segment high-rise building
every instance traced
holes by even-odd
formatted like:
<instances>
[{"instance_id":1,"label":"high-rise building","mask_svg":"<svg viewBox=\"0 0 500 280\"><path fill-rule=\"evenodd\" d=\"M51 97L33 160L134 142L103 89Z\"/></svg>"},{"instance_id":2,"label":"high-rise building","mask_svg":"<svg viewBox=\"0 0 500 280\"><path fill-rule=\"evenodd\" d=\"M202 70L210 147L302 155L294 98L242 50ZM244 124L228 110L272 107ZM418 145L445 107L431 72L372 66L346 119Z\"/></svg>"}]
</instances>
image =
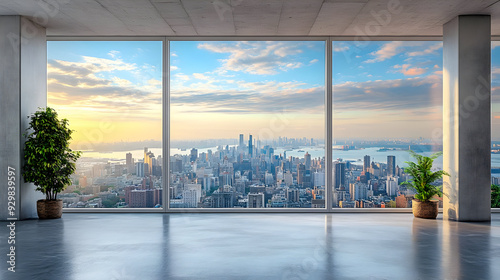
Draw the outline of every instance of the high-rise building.
<instances>
[{"instance_id":1,"label":"high-rise building","mask_svg":"<svg viewBox=\"0 0 500 280\"><path fill-rule=\"evenodd\" d=\"M201 194L201 184L186 184L184 188L183 194L183 198L184 206L187 208L195 208L198 206L198 202L200 202Z\"/></svg>"},{"instance_id":2,"label":"high-rise building","mask_svg":"<svg viewBox=\"0 0 500 280\"><path fill-rule=\"evenodd\" d=\"M288 202L292 203L297 202L299 202L300 198L300 193L298 189L288 189L286 192L286 197L288 201Z\"/></svg>"},{"instance_id":3,"label":"high-rise building","mask_svg":"<svg viewBox=\"0 0 500 280\"><path fill-rule=\"evenodd\" d=\"M133 173L135 172L134 167L134 160L131 153L127 153L126 156L126 163L127 173Z\"/></svg>"},{"instance_id":4,"label":"high-rise building","mask_svg":"<svg viewBox=\"0 0 500 280\"><path fill-rule=\"evenodd\" d=\"M248 147L248 151L250 158L252 157L253 153L253 144L252 146L253 139L252 141L252 136L250 133L249 138Z\"/></svg>"},{"instance_id":5,"label":"high-rise building","mask_svg":"<svg viewBox=\"0 0 500 280\"><path fill-rule=\"evenodd\" d=\"M365 172L369 172L369 169L371 166L370 156L369 155L365 155L364 158L363 171Z\"/></svg>"},{"instance_id":6,"label":"high-rise building","mask_svg":"<svg viewBox=\"0 0 500 280\"><path fill-rule=\"evenodd\" d=\"M323 172L315 172L313 175L313 186L324 186L325 184L325 173Z\"/></svg>"},{"instance_id":7,"label":"high-rise building","mask_svg":"<svg viewBox=\"0 0 500 280\"><path fill-rule=\"evenodd\" d=\"M212 195L212 208L233 208L235 203L236 197L234 190L235 189L231 186L225 185L227 186L219 187Z\"/></svg>"},{"instance_id":8,"label":"high-rise building","mask_svg":"<svg viewBox=\"0 0 500 280\"><path fill-rule=\"evenodd\" d=\"M333 177L333 185L334 189L345 188L346 186L346 163L344 162L334 162Z\"/></svg>"},{"instance_id":9,"label":"high-rise building","mask_svg":"<svg viewBox=\"0 0 500 280\"><path fill-rule=\"evenodd\" d=\"M153 167L153 163L155 158L154 154L150 151L149 152L147 147L145 147L144 150L144 161L143 159L144 167L144 176L148 176L152 174Z\"/></svg>"},{"instance_id":10,"label":"high-rise building","mask_svg":"<svg viewBox=\"0 0 500 280\"><path fill-rule=\"evenodd\" d=\"M306 170L310 170L311 168L311 156L307 151L305 155L304 154L305 166Z\"/></svg>"},{"instance_id":11,"label":"high-rise building","mask_svg":"<svg viewBox=\"0 0 500 280\"><path fill-rule=\"evenodd\" d=\"M395 156L393 156L389 155L388 157L387 155L387 176L396 176L396 163Z\"/></svg>"},{"instance_id":12,"label":"high-rise building","mask_svg":"<svg viewBox=\"0 0 500 280\"><path fill-rule=\"evenodd\" d=\"M395 196L397 193L399 187L398 182L398 177L393 177L391 176L387 178L386 185L386 192L388 196Z\"/></svg>"},{"instance_id":13,"label":"high-rise building","mask_svg":"<svg viewBox=\"0 0 500 280\"><path fill-rule=\"evenodd\" d=\"M351 198L351 200L359 200L366 199L367 197L368 186L365 184L360 182L356 182L354 183L350 183L349 186L349 191Z\"/></svg>"},{"instance_id":14,"label":"high-rise building","mask_svg":"<svg viewBox=\"0 0 500 280\"><path fill-rule=\"evenodd\" d=\"M154 196L155 198L155 190L149 189L147 190L134 190L130 191L130 196L129 207L132 208L150 208L155 206L154 201L155 201Z\"/></svg>"},{"instance_id":15,"label":"high-rise building","mask_svg":"<svg viewBox=\"0 0 500 280\"><path fill-rule=\"evenodd\" d=\"M145 168L144 167L144 163L142 162L137 162L136 165L136 176L139 177L143 177L145 176L144 172Z\"/></svg>"},{"instance_id":16,"label":"high-rise building","mask_svg":"<svg viewBox=\"0 0 500 280\"><path fill-rule=\"evenodd\" d=\"M305 180L305 176L306 170L305 165L299 163L297 166L297 184L302 185L303 185Z\"/></svg>"},{"instance_id":17,"label":"high-rise building","mask_svg":"<svg viewBox=\"0 0 500 280\"><path fill-rule=\"evenodd\" d=\"M286 186L291 186L293 183L293 176L291 172L290 171L286 171L286 173L284 173L284 181Z\"/></svg>"},{"instance_id":18,"label":"high-rise building","mask_svg":"<svg viewBox=\"0 0 500 280\"><path fill-rule=\"evenodd\" d=\"M244 136L245 135L241 134L239 136L239 145L240 149L244 147Z\"/></svg>"},{"instance_id":19,"label":"high-rise building","mask_svg":"<svg viewBox=\"0 0 500 280\"><path fill-rule=\"evenodd\" d=\"M262 193L249 193L248 196L247 208L264 208L265 204L264 203L264 194Z\"/></svg>"},{"instance_id":20,"label":"high-rise building","mask_svg":"<svg viewBox=\"0 0 500 280\"><path fill-rule=\"evenodd\" d=\"M195 162L198 157L198 150L196 148L192 148L194 149L191 149L190 154L190 160L191 162Z\"/></svg>"}]
</instances>

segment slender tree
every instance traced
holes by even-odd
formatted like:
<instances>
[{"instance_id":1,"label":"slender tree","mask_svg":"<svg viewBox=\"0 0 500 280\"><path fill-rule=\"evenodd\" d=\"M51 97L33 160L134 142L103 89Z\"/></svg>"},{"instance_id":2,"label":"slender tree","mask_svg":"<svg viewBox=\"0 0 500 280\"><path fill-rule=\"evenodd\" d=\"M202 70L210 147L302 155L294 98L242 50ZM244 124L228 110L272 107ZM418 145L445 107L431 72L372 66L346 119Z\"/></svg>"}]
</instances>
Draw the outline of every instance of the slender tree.
<instances>
[{"instance_id":1,"label":"slender tree","mask_svg":"<svg viewBox=\"0 0 500 280\"><path fill-rule=\"evenodd\" d=\"M40 110L29 116L30 122L25 134L26 140L24 150L24 158L23 173L24 181L34 183L37 188L36 189L46 195L46 200L57 200L57 194L66 188L71 182L70 176L76 170L75 161L81 156L81 152L71 150L69 146L72 132L67 119L59 120L57 113L54 109L48 107L44 109L39 107Z\"/></svg>"}]
</instances>

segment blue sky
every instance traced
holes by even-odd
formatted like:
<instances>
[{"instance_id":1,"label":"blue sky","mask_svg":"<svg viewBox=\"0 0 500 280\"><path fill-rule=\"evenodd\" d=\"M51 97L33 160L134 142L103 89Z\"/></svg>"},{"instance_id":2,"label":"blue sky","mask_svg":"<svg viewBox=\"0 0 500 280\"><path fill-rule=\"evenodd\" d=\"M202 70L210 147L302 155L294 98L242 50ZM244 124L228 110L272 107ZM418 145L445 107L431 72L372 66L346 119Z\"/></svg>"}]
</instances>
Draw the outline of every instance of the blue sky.
<instances>
[{"instance_id":1,"label":"blue sky","mask_svg":"<svg viewBox=\"0 0 500 280\"><path fill-rule=\"evenodd\" d=\"M252 134L265 138L282 136L324 138L324 42L305 41L233 42L171 41L171 74L171 138L176 140L191 139L235 138L239 133ZM162 42L149 41L105 42L53 41L48 43L49 104L59 109L62 115L68 118L77 131L75 137L84 141L100 141L104 142L154 140L161 140ZM442 43L434 41L388 41L334 42L333 49L334 135L335 139L430 138L434 130L441 129L442 83ZM500 87L500 49L493 44L492 53L493 127L500 125L500 110L496 93ZM110 122L113 129L108 129L97 137L89 137L102 124L102 120ZM500 134L493 129L493 137L500 138Z\"/></svg>"}]
</instances>

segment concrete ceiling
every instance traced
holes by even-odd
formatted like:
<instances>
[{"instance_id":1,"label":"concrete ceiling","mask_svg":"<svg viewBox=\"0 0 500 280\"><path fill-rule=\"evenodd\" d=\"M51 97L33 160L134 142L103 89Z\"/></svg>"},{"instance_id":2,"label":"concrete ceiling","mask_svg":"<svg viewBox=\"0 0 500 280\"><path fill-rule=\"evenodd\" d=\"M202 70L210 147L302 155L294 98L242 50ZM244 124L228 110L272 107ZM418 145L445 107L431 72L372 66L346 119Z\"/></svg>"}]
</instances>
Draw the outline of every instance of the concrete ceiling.
<instances>
[{"instance_id":1,"label":"concrete ceiling","mask_svg":"<svg viewBox=\"0 0 500 280\"><path fill-rule=\"evenodd\" d=\"M91 36L112 35L139 36L152 35L199 36L262 36L266 35L283 36L288 35L311 36L323 35L336 36L442 36L442 25L457 15L466 14L490 14L492 18L492 35L500 35L500 0L268 0L0 0L0 15L23 15L34 19L47 28L47 35L68 36Z\"/></svg>"}]
</instances>

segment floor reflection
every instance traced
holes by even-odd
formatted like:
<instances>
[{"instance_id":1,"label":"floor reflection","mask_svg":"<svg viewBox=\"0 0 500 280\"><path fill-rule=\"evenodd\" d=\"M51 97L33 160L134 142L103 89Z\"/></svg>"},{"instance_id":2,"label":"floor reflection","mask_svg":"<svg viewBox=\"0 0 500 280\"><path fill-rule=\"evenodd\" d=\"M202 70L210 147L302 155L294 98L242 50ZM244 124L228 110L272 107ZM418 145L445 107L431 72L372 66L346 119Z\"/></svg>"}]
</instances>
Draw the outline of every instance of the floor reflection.
<instances>
[{"instance_id":1,"label":"floor reflection","mask_svg":"<svg viewBox=\"0 0 500 280\"><path fill-rule=\"evenodd\" d=\"M442 279L441 270L436 268L440 266L442 254L442 247L440 235L440 226L442 220L414 218L412 226L412 248L413 256L412 254L414 268L413 271L418 272L418 279Z\"/></svg>"},{"instance_id":2,"label":"floor reflection","mask_svg":"<svg viewBox=\"0 0 500 280\"><path fill-rule=\"evenodd\" d=\"M445 220L442 224L443 228L442 241L443 245L442 256L442 265L445 278L450 279L499 279L500 275L490 275L492 257L491 252L492 250L490 241L491 237L491 225L488 223L470 223L450 221Z\"/></svg>"},{"instance_id":3,"label":"floor reflection","mask_svg":"<svg viewBox=\"0 0 500 280\"><path fill-rule=\"evenodd\" d=\"M17 267L19 271L14 278L6 274L6 269L0 270L0 279L50 279L84 279L271 279L325 279L500 279L500 226L500 214L492 215L492 223L461 223L442 220L441 215L435 220L418 219L409 214L196 214L179 213L175 214L65 214L61 220L45 221L23 221L17 223L18 257ZM6 252L6 242L0 242L0 253ZM0 236L5 239L5 230Z\"/></svg>"}]
</instances>

